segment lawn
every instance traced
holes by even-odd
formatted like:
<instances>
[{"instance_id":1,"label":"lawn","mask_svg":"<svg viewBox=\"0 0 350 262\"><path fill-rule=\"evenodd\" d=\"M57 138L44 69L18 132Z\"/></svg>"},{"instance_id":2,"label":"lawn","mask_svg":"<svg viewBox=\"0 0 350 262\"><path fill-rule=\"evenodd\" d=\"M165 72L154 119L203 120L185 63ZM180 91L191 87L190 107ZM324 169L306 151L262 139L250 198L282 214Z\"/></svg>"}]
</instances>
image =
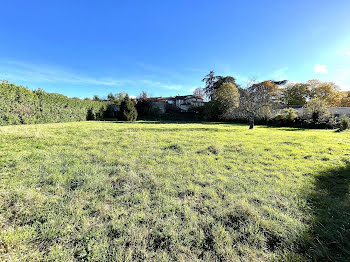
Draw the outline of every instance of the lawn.
<instances>
[{"instance_id":1,"label":"lawn","mask_svg":"<svg viewBox=\"0 0 350 262\"><path fill-rule=\"evenodd\" d=\"M350 132L336 132L332 130L303 130L288 128L271 128L259 126L250 131L246 125L207 123L168 123L146 122L125 123L105 122L78 122L0 127L0 261L174 261L302 261L315 260L348 261L350 253Z\"/></svg>"}]
</instances>

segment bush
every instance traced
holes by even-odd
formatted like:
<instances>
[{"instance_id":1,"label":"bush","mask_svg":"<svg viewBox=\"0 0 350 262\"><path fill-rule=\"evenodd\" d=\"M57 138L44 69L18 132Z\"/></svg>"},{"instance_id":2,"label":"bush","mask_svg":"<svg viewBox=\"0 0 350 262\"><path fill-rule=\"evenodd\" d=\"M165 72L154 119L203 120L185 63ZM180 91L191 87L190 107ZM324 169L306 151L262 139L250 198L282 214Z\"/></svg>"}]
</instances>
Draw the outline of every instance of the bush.
<instances>
[{"instance_id":1,"label":"bush","mask_svg":"<svg viewBox=\"0 0 350 262\"><path fill-rule=\"evenodd\" d=\"M350 119L347 117L345 116L341 118L340 123L340 130L343 131L350 128Z\"/></svg>"},{"instance_id":2,"label":"bush","mask_svg":"<svg viewBox=\"0 0 350 262\"><path fill-rule=\"evenodd\" d=\"M82 100L78 98L69 98L60 94L48 93L40 89L34 91L24 87L11 84L6 81L0 81L0 125L27 124L46 123L80 121L90 119L98 119L102 118L103 114L107 107L108 103L88 100Z\"/></svg>"},{"instance_id":3,"label":"bush","mask_svg":"<svg viewBox=\"0 0 350 262\"><path fill-rule=\"evenodd\" d=\"M298 116L297 111L292 108L284 108L275 118L275 120L285 122L294 122L295 120Z\"/></svg>"},{"instance_id":4,"label":"bush","mask_svg":"<svg viewBox=\"0 0 350 262\"><path fill-rule=\"evenodd\" d=\"M130 99L128 95L126 95L121 103L120 108L121 116L121 120L128 121L135 121L137 118L137 111L135 107L133 102Z\"/></svg>"}]
</instances>

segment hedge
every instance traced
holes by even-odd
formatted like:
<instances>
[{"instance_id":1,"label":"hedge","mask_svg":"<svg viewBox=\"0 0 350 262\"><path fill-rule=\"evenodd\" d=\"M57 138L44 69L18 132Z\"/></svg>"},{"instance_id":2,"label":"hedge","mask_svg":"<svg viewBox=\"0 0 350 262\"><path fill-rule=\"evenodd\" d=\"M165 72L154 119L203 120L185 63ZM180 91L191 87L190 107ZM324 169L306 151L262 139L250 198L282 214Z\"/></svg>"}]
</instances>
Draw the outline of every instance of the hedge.
<instances>
[{"instance_id":1,"label":"hedge","mask_svg":"<svg viewBox=\"0 0 350 262\"><path fill-rule=\"evenodd\" d=\"M6 81L0 81L0 125L30 124L78 121L96 119L102 118L107 107L107 102L103 102L87 100L83 100L78 98L69 98L63 95L54 93L48 93L40 89L36 90L31 90L22 86L11 84Z\"/></svg>"}]
</instances>

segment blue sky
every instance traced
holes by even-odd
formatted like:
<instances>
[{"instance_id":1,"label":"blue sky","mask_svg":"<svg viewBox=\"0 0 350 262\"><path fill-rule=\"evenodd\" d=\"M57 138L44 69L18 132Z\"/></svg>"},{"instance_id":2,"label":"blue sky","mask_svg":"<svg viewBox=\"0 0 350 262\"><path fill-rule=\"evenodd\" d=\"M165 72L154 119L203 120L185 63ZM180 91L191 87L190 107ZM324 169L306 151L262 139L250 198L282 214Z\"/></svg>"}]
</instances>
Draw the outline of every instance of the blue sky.
<instances>
[{"instance_id":1,"label":"blue sky","mask_svg":"<svg viewBox=\"0 0 350 262\"><path fill-rule=\"evenodd\" d=\"M344 90L350 90L350 0L335 1L274 1L270 0L240 1L198 1L194 0L132 1L68 1L2 0L0 4L0 78L35 89L40 88L50 92L58 92L68 96L89 97L95 94L103 96L110 92L126 91L131 95L137 95L143 90L154 96L162 96L191 93L194 88L204 84L200 81L211 69L220 75L232 75L242 84L253 78L258 80L271 79L288 79L294 82L300 82L315 79L335 82Z\"/></svg>"}]
</instances>

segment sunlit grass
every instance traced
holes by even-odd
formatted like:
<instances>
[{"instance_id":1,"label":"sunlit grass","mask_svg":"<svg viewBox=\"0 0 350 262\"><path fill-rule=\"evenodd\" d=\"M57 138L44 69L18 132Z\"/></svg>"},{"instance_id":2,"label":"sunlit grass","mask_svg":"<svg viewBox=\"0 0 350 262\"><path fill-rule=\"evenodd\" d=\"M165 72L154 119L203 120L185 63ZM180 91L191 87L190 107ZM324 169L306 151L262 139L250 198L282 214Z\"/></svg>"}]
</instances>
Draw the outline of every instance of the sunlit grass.
<instances>
[{"instance_id":1,"label":"sunlit grass","mask_svg":"<svg viewBox=\"0 0 350 262\"><path fill-rule=\"evenodd\" d=\"M99 122L69 123L0 127L0 260L18 261L31 260L59 261L82 260L102 261L167 260L194 261L198 260L255 261L303 261L313 258L343 260L349 255L350 205L349 191L350 133L327 130L303 130L284 128L270 128L259 126L250 131L245 125L206 123L165 123L147 122L125 123Z\"/></svg>"}]
</instances>

